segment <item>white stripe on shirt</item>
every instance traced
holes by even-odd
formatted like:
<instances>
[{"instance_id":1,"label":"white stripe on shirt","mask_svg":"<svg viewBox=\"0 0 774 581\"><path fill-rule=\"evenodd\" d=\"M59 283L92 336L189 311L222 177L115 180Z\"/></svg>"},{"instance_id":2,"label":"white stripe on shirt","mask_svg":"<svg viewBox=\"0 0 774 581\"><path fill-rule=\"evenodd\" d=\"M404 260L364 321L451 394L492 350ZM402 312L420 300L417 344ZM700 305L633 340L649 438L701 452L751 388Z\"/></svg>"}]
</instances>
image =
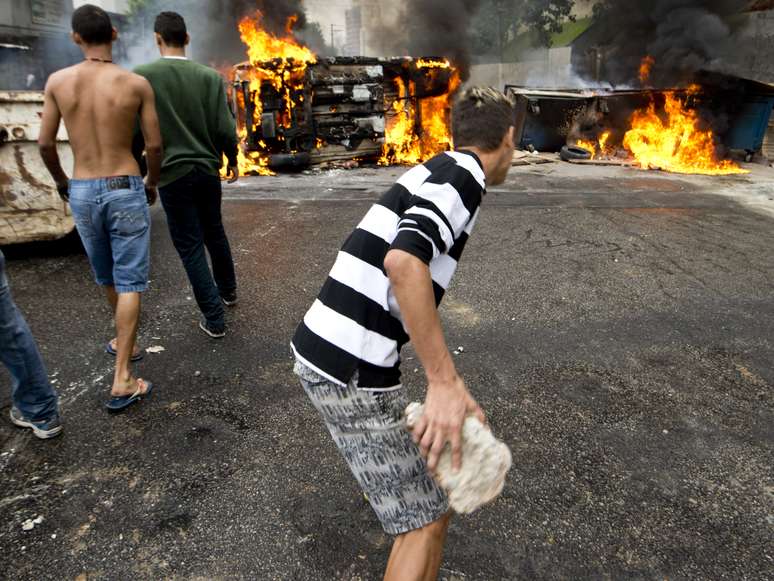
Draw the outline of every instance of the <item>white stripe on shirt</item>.
<instances>
[{"instance_id":1,"label":"white stripe on shirt","mask_svg":"<svg viewBox=\"0 0 774 581\"><path fill-rule=\"evenodd\" d=\"M389 312L388 295L390 284L389 280L381 270L356 257L344 252L339 252L335 263L330 273L330 277L364 295L382 306L385 310Z\"/></svg>"},{"instance_id":2,"label":"white stripe on shirt","mask_svg":"<svg viewBox=\"0 0 774 581\"><path fill-rule=\"evenodd\" d=\"M397 348L397 342L365 328L354 321L323 304L320 300L316 300L304 318L305 325L315 334L327 341L364 361L377 366L389 368L395 365L399 359Z\"/></svg>"},{"instance_id":3,"label":"white stripe on shirt","mask_svg":"<svg viewBox=\"0 0 774 581\"><path fill-rule=\"evenodd\" d=\"M449 151L445 154L452 157L459 166L467 170L484 190L486 188L485 179L485 175L479 163L470 155L454 151Z\"/></svg>"},{"instance_id":4,"label":"white stripe on shirt","mask_svg":"<svg viewBox=\"0 0 774 581\"><path fill-rule=\"evenodd\" d=\"M460 195L454 187L450 184L435 184L426 182L419 189L416 195L433 203L443 214L452 226L453 234L453 239L458 238L470 218L470 214L464 204ZM452 239L452 244L447 246L450 248L453 243Z\"/></svg>"},{"instance_id":5,"label":"white stripe on shirt","mask_svg":"<svg viewBox=\"0 0 774 581\"><path fill-rule=\"evenodd\" d=\"M418 165L407 172L398 179L397 183L403 186L413 195L415 195L419 189L432 174L424 165Z\"/></svg>"},{"instance_id":6,"label":"white stripe on shirt","mask_svg":"<svg viewBox=\"0 0 774 581\"><path fill-rule=\"evenodd\" d=\"M382 239L390 245L395 237L400 217L389 209L379 204L374 204L366 214L357 227L370 233Z\"/></svg>"}]
</instances>

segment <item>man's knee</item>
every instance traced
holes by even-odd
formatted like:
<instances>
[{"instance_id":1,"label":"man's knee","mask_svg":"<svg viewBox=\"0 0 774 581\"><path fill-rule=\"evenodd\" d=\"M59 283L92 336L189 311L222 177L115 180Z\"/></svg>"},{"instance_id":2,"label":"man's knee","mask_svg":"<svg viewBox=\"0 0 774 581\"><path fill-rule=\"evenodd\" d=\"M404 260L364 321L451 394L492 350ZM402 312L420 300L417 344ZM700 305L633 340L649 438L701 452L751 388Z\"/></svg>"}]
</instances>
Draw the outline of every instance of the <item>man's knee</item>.
<instances>
[{"instance_id":1,"label":"man's knee","mask_svg":"<svg viewBox=\"0 0 774 581\"><path fill-rule=\"evenodd\" d=\"M452 514L451 512L448 512L438 519L428 524L421 528L410 531L396 536L396 541L408 538L415 538L424 537L436 539L443 539L449 526Z\"/></svg>"}]
</instances>

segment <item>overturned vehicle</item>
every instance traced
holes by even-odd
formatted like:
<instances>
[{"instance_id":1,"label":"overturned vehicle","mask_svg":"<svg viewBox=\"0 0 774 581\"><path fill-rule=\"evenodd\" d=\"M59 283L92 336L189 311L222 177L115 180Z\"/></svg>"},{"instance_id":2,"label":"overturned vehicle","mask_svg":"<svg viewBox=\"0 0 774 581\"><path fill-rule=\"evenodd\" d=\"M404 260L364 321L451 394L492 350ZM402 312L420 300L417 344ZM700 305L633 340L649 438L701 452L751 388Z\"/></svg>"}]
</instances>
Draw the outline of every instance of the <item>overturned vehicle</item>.
<instances>
[{"instance_id":1,"label":"overturned vehicle","mask_svg":"<svg viewBox=\"0 0 774 581\"><path fill-rule=\"evenodd\" d=\"M241 173L270 174L274 171L337 162L378 162L384 165L417 162L451 147L450 116L451 98L459 85L459 76L455 68L445 59L339 57L321 59L310 62L284 58L258 63L243 63L233 68L230 96L236 114L241 143L239 162Z\"/></svg>"}]
</instances>

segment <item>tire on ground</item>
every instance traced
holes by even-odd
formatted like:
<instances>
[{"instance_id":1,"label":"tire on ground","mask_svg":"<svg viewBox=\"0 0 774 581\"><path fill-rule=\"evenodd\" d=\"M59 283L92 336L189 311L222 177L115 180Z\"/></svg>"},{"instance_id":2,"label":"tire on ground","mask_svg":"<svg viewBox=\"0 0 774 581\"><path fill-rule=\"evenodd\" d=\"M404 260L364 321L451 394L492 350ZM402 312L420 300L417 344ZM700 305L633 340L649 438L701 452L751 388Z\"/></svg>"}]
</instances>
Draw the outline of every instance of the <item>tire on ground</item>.
<instances>
[{"instance_id":1,"label":"tire on ground","mask_svg":"<svg viewBox=\"0 0 774 581\"><path fill-rule=\"evenodd\" d=\"M561 149L560 154L560 158L565 161L578 160L584 160L591 159L593 153L584 148L577 146L566 146Z\"/></svg>"}]
</instances>

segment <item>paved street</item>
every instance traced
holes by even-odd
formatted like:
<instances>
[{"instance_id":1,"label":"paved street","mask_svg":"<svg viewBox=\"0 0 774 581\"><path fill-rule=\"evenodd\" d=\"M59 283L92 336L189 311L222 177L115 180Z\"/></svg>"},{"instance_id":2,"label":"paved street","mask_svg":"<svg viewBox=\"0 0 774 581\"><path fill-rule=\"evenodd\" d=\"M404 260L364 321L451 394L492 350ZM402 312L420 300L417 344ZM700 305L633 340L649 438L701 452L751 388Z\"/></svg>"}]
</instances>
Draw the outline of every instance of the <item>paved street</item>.
<instances>
[{"instance_id":1,"label":"paved street","mask_svg":"<svg viewBox=\"0 0 774 581\"><path fill-rule=\"evenodd\" d=\"M457 364L496 432L513 450L514 466L501 499L477 513L454 521L441 574L447 580L679 580L765 580L774 572L774 206L774 170L758 168L753 176L690 178L623 169L579 168L557 164L516 169L507 184L491 191L442 310L451 347L464 347ZM159 207L153 213L152 287L145 297L141 346L165 348L138 365L138 373L157 384L153 397L116 418L104 412L113 362L102 350L112 335L108 312L77 243L65 242L6 249L12 290L35 333L61 396L66 433L56 441L41 442L6 420L10 402L9 375L0 371L0 579L200 579L379 580L390 545L293 375L288 344L294 328L314 298L345 236L401 169L364 169L308 175L245 179L227 190L224 211L240 279L240 305L229 313L229 336L217 343L196 330L198 313ZM423 385L417 362L407 351L403 367L408 390L419 399ZM22 531L23 521L45 517L32 531Z\"/></svg>"}]
</instances>

